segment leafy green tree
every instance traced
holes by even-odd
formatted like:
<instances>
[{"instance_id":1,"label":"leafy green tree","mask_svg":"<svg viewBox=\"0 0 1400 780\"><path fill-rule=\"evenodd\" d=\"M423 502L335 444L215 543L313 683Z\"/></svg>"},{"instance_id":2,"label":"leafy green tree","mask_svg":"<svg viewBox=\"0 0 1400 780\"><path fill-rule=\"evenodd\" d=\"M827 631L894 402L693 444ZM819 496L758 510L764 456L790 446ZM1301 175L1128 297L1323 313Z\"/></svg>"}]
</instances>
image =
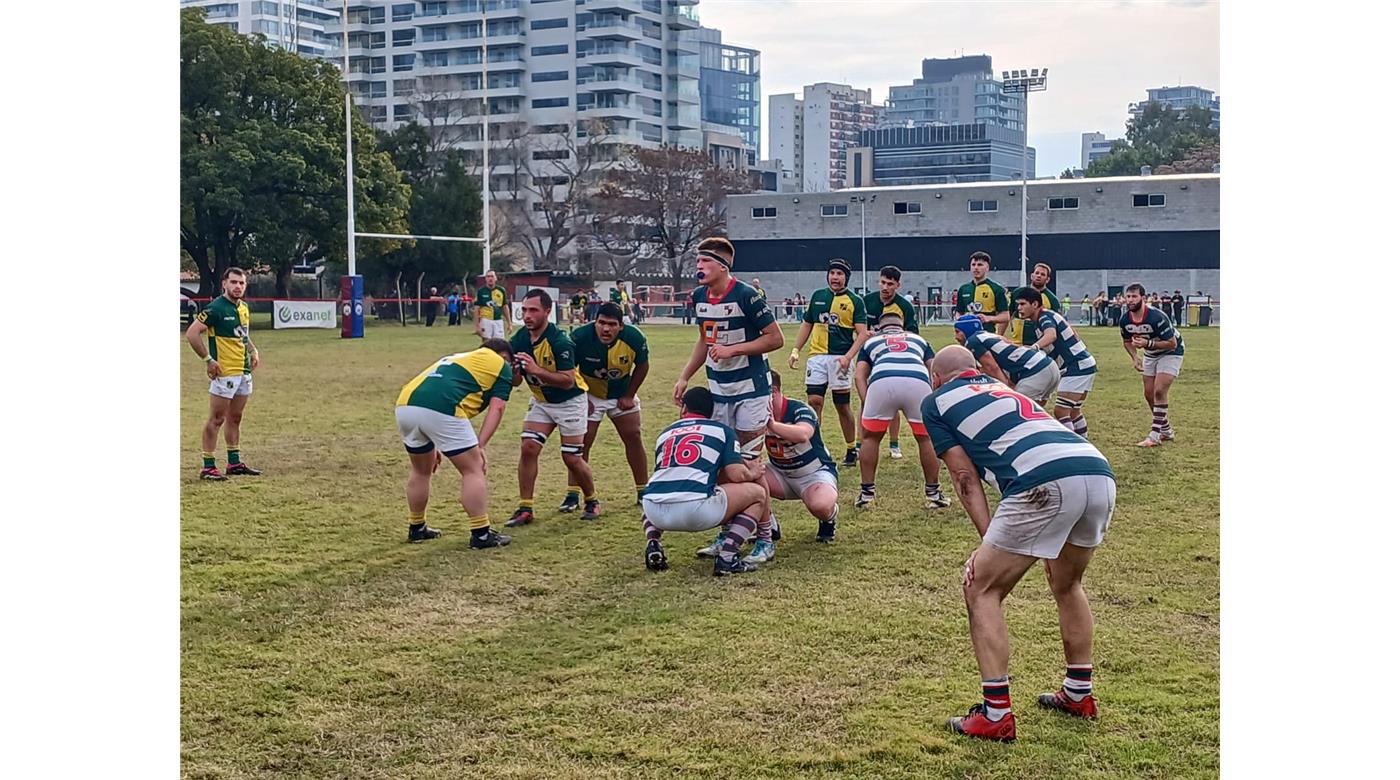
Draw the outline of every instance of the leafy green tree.
<instances>
[{"instance_id":1,"label":"leafy green tree","mask_svg":"<svg viewBox=\"0 0 1400 780\"><path fill-rule=\"evenodd\" d=\"M1155 168L1181 163L1189 158L1198 164L1201 150L1215 149L1218 163L1219 131L1210 127L1211 115L1209 109L1194 107L1179 111L1162 102L1152 102L1147 105L1141 115L1129 121L1125 141L1115 141L1109 153L1090 164L1085 173L1087 177L1137 175L1143 165Z\"/></svg>"},{"instance_id":2,"label":"leafy green tree","mask_svg":"<svg viewBox=\"0 0 1400 780\"><path fill-rule=\"evenodd\" d=\"M181 246L201 274L201 294L214 294L222 271L231 265L265 266L277 274L279 294L286 295L292 264L344 254L344 91L335 67L266 45L264 38L247 38L221 26L205 24L201 9L181 11ZM374 152L373 132L356 113L352 129L357 147L355 177L358 230L405 233L410 191L387 155ZM394 249L394 241L366 247L367 254Z\"/></svg>"}]
</instances>

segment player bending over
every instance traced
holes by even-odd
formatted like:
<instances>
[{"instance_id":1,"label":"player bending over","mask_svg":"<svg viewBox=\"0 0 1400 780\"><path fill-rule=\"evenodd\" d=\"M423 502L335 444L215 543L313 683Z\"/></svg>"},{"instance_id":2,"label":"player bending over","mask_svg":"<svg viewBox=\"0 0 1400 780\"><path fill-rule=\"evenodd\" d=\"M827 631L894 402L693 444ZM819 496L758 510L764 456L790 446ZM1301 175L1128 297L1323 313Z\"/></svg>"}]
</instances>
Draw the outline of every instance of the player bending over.
<instances>
[{"instance_id":1,"label":"player bending over","mask_svg":"<svg viewBox=\"0 0 1400 780\"><path fill-rule=\"evenodd\" d=\"M862 401L862 433L864 441L860 451L861 487L855 502L857 508L868 507L875 499L875 477L878 466L880 442L896 413L903 411L910 423L911 431L915 439L925 480L926 509L947 507L951 503L942 495L939 483L939 464L921 420L920 404L932 390L929 371L935 351L922 337L904 330L902 316L896 313L885 313L878 319L879 331L861 347L856 368L856 385Z\"/></svg>"},{"instance_id":2,"label":"player bending over","mask_svg":"<svg viewBox=\"0 0 1400 780\"><path fill-rule=\"evenodd\" d=\"M395 417L411 466L406 488L409 516L408 541L414 542L437 538L442 532L426 525L426 512L430 491L431 477L442 457L446 457L462 476L460 501L468 516L472 548L488 548L509 544L512 537L492 531L487 513L486 446L499 425L511 391L513 378L510 363L510 345L503 339L490 338L477 350L449 355L429 366L403 387L397 399ZM486 414L479 440L470 421L486 407Z\"/></svg>"},{"instance_id":3,"label":"player bending over","mask_svg":"<svg viewBox=\"0 0 1400 780\"><path fill-rule=\"evenodd\" d=\"M682 418L668 426L655 441L655 468L644 491L642 524L647 540L645 559L648 570L661 571L669 567L660 542L663 531L703 531L720 526L723 540L712 570L716 577L755 571L756 564L739 559L740 547L756 532L760 520L769 516L769 494L763 483L763 466L758 460L742 458L737 436L729 426L711 419L716 407L711 391L697 386L682 393Z\"/></svg>"},{"instance_id":4,"label":"player bending over","mask_svg":"<svg viewBox=\"0 0 1400 780\"><path fill-rule=\"evenodd\" d=\"M983 701L947 724L953 732L990 740L1011 741L1017 736L1009 689L1009 636L1001 602L1037 560L1043 558L1057 608L1067 670L1060 690L1039 696L1038 705L1079 717L1096 718L1097 708L1091 687L1093 620L1081 579L1111 520L1116 498L1115 478L1104 456L1082 437L1065 429L1028 398L976 370L976 361L967 349L954 345L940 350L933 364L936 389L922 404L922 418L935 448L950 470L957 494L983 541L965 564L963 584L973 646L982 681ZM994 478L1003 497L994 515L990 514L980 474Z\"/></svg>"},{"instance_id":5,"label":"player bending over","mask_svg":"<svg viewBox=\"0 0 1400 780\"><path fill-rule=\"evenodd\" d=\"M816 414L806 403L782 395L780 375L774 371L770 373L771 395L771 416L765 441L769 457L765 473L766 484L773 500L801 500L806 508L818 521L817 541L827 543L834 541L838 508L838 491L836 465L823 443ZM751 558L759 554L761 542L756 545Z\"/></svg>"},{"instance_id":6,"label":"player bending over","mask_svg":"<svg viewBox=\"0 0 1400 780\"><path fill-rule=\"evenodd\" d=\"M954 323L956 341L971 351L983 372L1035 401L1044 409L1060 384L1060 372L1058 367L1046 354L1035 348L1020 346L1005 338L984 330L981 321L974 315L961 315Z\"/></svg>"},{"instance_id":7,"label":"player bending over","mask_svg":"<svg viewBox=\"0 0 1400 780\"><path fill-rule=\"evenodd\" d=\"M1057 312L1044 309L1041 294L1028 286L1016 291L1014 298L1020 316L1032 323L1035 329L1035 341L1032 346L1043 351L1052 358L1062 371L1053 415L1064 425L1082 436L1087 436L1088 425L1083 413L1083 407L1088 394L1092 389L1097 369L1095 359L1065 318Z\"/></svg>"}]
</instances>

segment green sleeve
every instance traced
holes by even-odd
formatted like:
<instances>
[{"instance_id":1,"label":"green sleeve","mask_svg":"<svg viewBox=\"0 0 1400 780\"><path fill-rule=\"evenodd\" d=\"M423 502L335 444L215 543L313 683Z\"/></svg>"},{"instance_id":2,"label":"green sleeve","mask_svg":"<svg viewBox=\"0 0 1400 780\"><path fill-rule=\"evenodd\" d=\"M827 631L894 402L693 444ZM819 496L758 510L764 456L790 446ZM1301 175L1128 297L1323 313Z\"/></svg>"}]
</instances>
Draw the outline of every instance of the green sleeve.
<instances>
[{"instance_id":1,"label":"green sleeve","mask_svg":"<svg viewBox=\"0 0 1400 780\"><path fill-rule=\"evenodd\" d=\"M507 361L502 367L501 372L495 382L485 395L488 402L490 398L498 398L508 402L512 389L513 373L510 365Z\"/></svg>"},{"instance_id":2,"label":"green sleeve","mask_svg":"<svg viewBox=\"0 0 1400 780\"><path fill-rule=\"evenodd\" d=\"M636 353L634 364L643 364L649 362L649 351L646 337L640 330L634 326L627 326L623 331L624 340Z\"/></svg>"},{"instance_id":3,"label":"green sleeve","mask_svg":"<svg viewBox=\"0 0 1400 780\"><path fill-rule=\"evenodd\" d=\"M572 340L560 329L551 343L551 347L554 354L556 371L572 371L575 367L575 346Z\"/></svg>"},{"instance_id":4,"label":"green sleeve","mask_svg":"<svg viewBox=\"0 0 1400 780\"><path fill-rule=\"evenodd\" d=\"M966 285L963 285L956 289L953 294L954 296L954 313L963 314L967 313L964 301L963 290Z\"/></svg>"},{"instance_id":5,"label":"green sleeve","mask_svg":"<svg viewBox=\"0 0 1400 780\"><path fill-rule=\"evenodd\" d=\"M908 332L919 333L919 328L918 315L911 302L902 296L898 296L897 299L904 314L905 328Z\"/></svg>"},{"instance_id":6,"label":"green sleeve","mask_svg":"<svg viewBox=\"0 0 1400 780\"><path fill-rule=\"evenodd\" d=\"M533 351L528 332L522 325L510 338L509 344L513 353L530 353Z\"/></svg>"},{"instance_id":7,"label":"green sleeve","mask_svg":"<svg viewBox=\"0 0 1400 780\"><path fill-rule=\"evenodd\" d=\"M864 322L867 319L865 303L860 296L851 295L855 309L853 317L853 324Z\"/></svg>"},{"instance_id":8,"label":"green sleeve","mask_svg":"<svg viewBox=\"0 0 1400 780\"><path fill-rule=\"evenodd\" d=\"M1011 303L1010 292L1004 287L994 282L989 279L988 282L992 287L996 298L999 302L999 309L994 313L1009 312L1012 310Z\"/></svg>"},{"instance_id":9,"label":"green sleeve","mask_svg":"<svg viewBox=\"0 0 1400 780\"><path fill-rule=\"evenodd\" d=\"M812 296L812 298L807 303L803 318L803 322L814 324L818 323L816 309L820 301L819 297L820 291Z\"/></svg>"}]
</instances>

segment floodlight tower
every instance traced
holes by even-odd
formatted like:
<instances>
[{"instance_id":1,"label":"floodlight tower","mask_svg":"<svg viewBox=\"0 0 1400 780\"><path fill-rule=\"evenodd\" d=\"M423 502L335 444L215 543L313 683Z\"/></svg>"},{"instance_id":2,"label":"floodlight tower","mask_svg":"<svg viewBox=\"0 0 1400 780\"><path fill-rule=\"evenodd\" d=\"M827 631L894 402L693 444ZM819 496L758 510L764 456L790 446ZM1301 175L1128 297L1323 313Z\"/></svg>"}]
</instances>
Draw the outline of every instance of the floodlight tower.
<instances>
[{"instance_id":1,"label":"floodlight tower","mask_svg":"<svg viewBox=\"0 0 1400 780\"><path fill-rule=\"evenodd\" d=\"M1037 69L1002 72L1002 92L1009 94L1020 94L1023 98L1022 126L1023 132L1022 155L1022 165L1020 257L1021 265L1021 286L1028 285L1027 264L1027 244L1028 170L1028 109L1030 92L1046 91L1047 87L1048 68Z\"/></svg>"}]
</instances>

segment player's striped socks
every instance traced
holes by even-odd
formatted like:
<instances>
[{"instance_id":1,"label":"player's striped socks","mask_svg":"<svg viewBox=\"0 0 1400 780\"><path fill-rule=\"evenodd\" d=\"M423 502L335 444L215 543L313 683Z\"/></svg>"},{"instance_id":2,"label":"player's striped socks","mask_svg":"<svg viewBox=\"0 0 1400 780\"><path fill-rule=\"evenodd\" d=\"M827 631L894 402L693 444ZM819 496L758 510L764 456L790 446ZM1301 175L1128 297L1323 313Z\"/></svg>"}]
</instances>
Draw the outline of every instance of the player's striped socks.
<instances>
[{"instance_id":1,"label":"player's striped socks","mask_svg":"<svg viewBox=\"0 0 1400 780\"><path fill-rule=\"evenodd\" d=\"M639 500L644 492L646 487L646 483L635 485L636 494Z\"/></svg>"},{"instance_id":2,"label":"player's striped socks","mask_svg":"<svg viewBox=\"0 0 1400 780\"><path fill-rule=\"evenodd\" d=\"M865 483L861 482L860 485L860 492L863 493L873 495L875 491L875 483Z\"/></svg>"},{"instance_id":3,"label":"player's striped socks","mask_svg":"<svg viewBox=\"0 0 1400 780\"><path fill-rule=\"evenodd\" d=\"M240 456L240 450L236 447L227 448L227 461L230 466L241 463Z\"/></svg>"},{"instance_id":4,"label":"player's striped socks","mask_svg":"<svg viewBox=\"0 0 1400 780\"><path fill-rule=\"evenodd\" d=\"M761 541L772 542L772 529L775 518L771 511L758 521L756 533L756 538Z\"/></svg>"},{"instance_id":5,"label":"player's striped socks","mask_svg":"<svg viewBox=\"0 0 1400 780\"><path fill-rule=\"evenodd\" d=\"M741 546L753 534L757 527L757 520L741 512L731 520L723 537L720 555L719 557L727 561L732 561L737 555Z\"/></svg>"},{"instance_id":6,"label":"player's striped socks","mask_svg":"<svg viewBox=\"0 0 1400 780\"><path fill-rule=\"evenodd\" d=\"M589 494L584 496L585 503L592 502L596 500L596 494Z\"/></svg>"},{"instance_id":7,"label":"player's striped socks","mask_svg":"<svg viewBox=\"0 0 1400 780\"><path fill-rule=\"evenodd\" d=\"M578 503L581 497L581 490L578 486L570 485L566 492L566 499L570 500L574 503Z\"/></svg>"},{"instance_id":8,"label":"player's striped socks","mask_svg":"<svg viewBox=\"0 0 1400 780\"><path fill-rule=\"evenodd\" d=\"M1072 420L1072 430L1076 433L1082 436L1087 436L1088 426L1087 419L1081 415Z\"/></svg>"},{"instance_id":9,"label":"player's striped socks","mask_svg":"<svg viewBox=\"0 0 1400 780\"><path fill-rule=\"evenodd\" d=\"M216 468L215 454L212 452L202 452L203 468L208 469Z\"/></svg>"},{"instance_id":10,"label":"player's striped socks","mask_svg":"<svg viewBox=\"0 0 1400 780\"><path fill-rule=\"evenodd\" d=\"M422 512L409 512L408 521L411 528L419 528L425 524L426 520L426 510Z\"/></svg>"},{"instance_id":11,"label":"player's striped socks","mask_svg":"<svg viewBox=\"0 0 1400 780\"><path fill-rule=\"evenodd\" d=\"M643 516L642 521L643 530L648 541L659 541L662 535L661 530L651 523L649 519Z\"/></svg>"},{"instance_id":12,"label":"player's striped socks","mask_svg":"<svg viewBox=\"0 0 1400 780\"><path fill-rule=\"evenodd\" d=\"M857 449L857 441L847 441L846 444L847 452L852 451Z\"/></svg>"},{"instance_id":13,"label":"player's striped socks","mask_svg":"<svg viewBox=\"0 0 1400 780\"><path fill-rule=\"evenodd\" d=\"M931 497L937 494L941 493L940 483L936 482L932 483L925 483L925 492L927 497Z\"/></svg>"},{"instance_id":14,"label":"player's striped socks","mask_svg":"<svg viewBox=\"0 0 1400 780\"><path fill-rule=\"evenodd\" d=\"M533 512L533 498L521 498L519 501L519 509L521 509Z\"/></svg>"},{"instance_id":15,"label":"player's striped socks","mask_svg":"<svg viewBox=\"0 0 1400 780\"><path fill-rule=\"evenodd\" d=\"M1010 711L1011 705L1009 691L1009 676L1004 675L992 680L982 680L982 684L985 712L988 719L994 721L999 721Z\"/></svg>"},{"instance_id":16,"label":"player's striped socks","mask_svg":"<svg viewBox=\"0 0 1400 780\"><path fill-rule=\"evenodd\" d=\"M1170 428L1167 420L1168 406L1164 404L1162 405L1152 405L1153 420L1150 438L1161 440L1162 434Z\"/></svg>"},{"instance_id":17,"label":"player's striped socks","mask_svg":"<svg viewBox=\"0 0 1400 780\"><path fill-rule=\"evenodd\" d=\"M1081 701L1092 693L1092 664L1068 664L1066 668L1066 675L1063 682L1063 688L1066 695L1075 702Z\"/></svg>"}]
</instances>

